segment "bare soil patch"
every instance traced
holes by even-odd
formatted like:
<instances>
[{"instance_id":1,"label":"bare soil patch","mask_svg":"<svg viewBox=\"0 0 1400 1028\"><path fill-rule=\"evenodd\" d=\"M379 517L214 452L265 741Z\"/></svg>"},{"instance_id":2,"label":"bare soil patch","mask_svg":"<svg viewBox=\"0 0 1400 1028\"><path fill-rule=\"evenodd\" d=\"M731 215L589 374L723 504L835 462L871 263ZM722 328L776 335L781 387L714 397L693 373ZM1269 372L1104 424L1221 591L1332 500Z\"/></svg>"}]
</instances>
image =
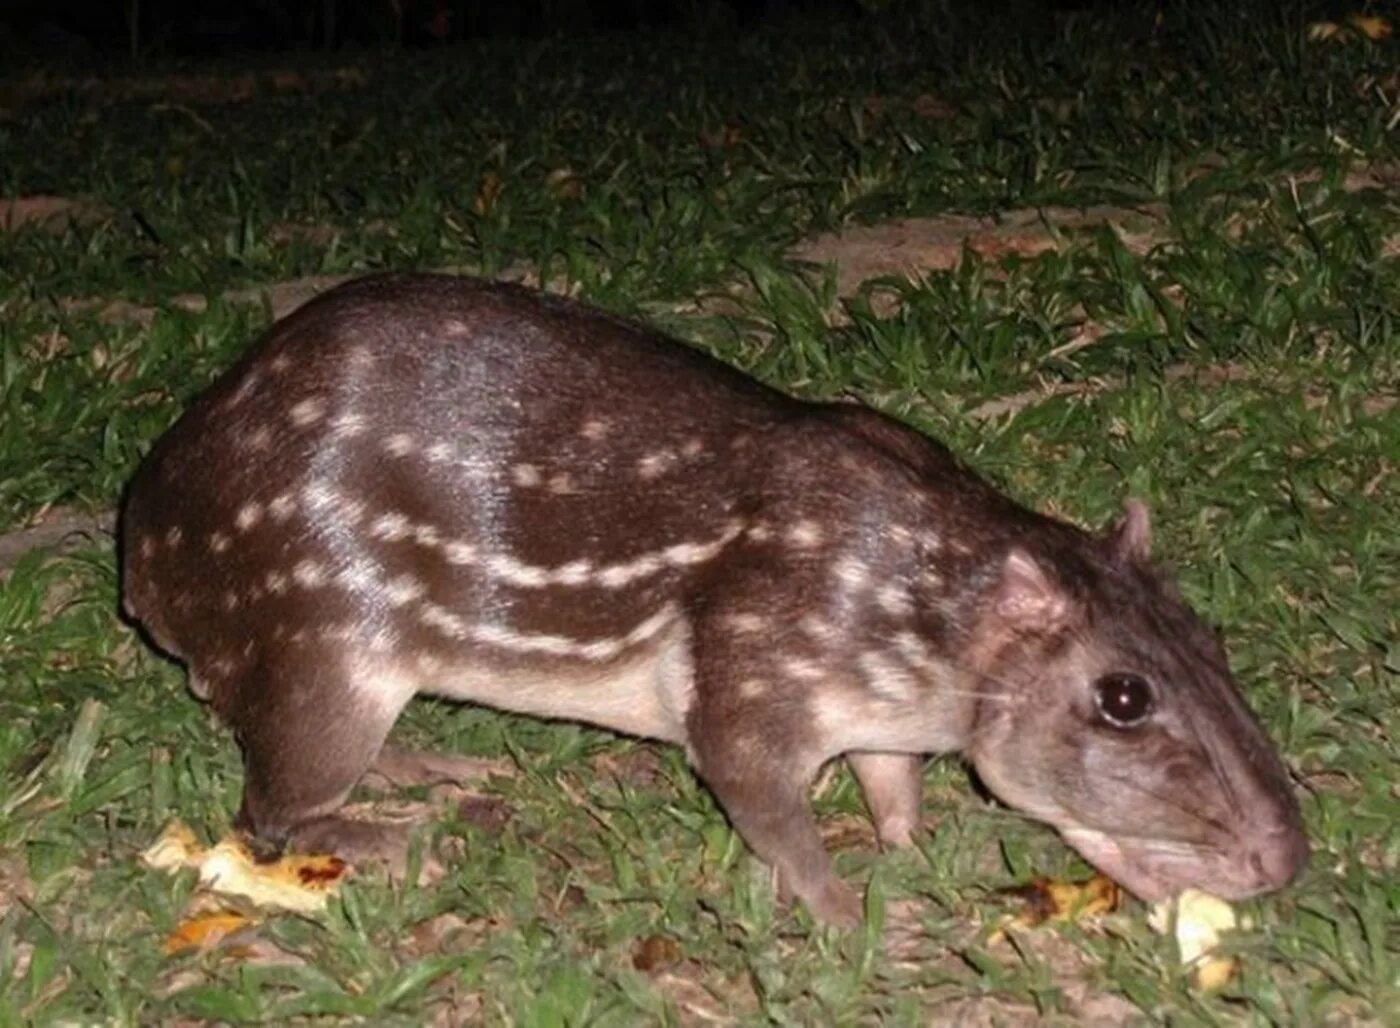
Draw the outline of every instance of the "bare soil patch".
<instances>
[{"instance_id":1,"label":"bare soil patch","mask_svg":"<svg viewBox=\"0 0 1400 1028\"><path fill-rule=\"evenodd\" d=\"M836 265L839 295L850 296L867 280L891 276L919 278L925 273L955 268L968 250L991 260L1007 254L1034 256L1062 246L1066 232L1101 226L1112 228L1130 251L1143 254L1164 237L1161 227L1167 213L1160 204L1138 208L1101 206L1079 209L1057 207L1011 210L995 217L976 217L956 214L907 219L870 226L856 226L833 233L825 233L799 244L790 252L794 258L812 263Z\"/></svg>"},{"instance_id":2,"label":"bare soil patch","mask_svg":"<svg viewBox=\"0 0 1400 1028\"><path fill-rule=\"evenodd\" d=\"M59 234L71 227L96 223L110 217L110 212L100 205L83 199L41 194L0 200L0 231L9 232L28 226L37 226L45 231Z\"/></svg>"}]
</instances>

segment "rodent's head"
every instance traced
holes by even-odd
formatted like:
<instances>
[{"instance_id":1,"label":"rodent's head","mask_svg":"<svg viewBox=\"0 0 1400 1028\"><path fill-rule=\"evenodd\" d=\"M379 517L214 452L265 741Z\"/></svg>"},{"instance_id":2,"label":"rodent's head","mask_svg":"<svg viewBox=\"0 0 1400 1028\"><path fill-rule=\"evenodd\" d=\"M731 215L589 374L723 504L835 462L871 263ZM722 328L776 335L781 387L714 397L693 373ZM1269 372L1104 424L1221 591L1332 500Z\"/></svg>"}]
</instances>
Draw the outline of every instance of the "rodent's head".
<instances>
[{"instance_id":1,"label":"rodent's head","mask_svg":"<svg viewBox=\"0 0 1400 1028\"><path fill-rule=\"evenodd\" d=\"M968 653L982 690L970 756L981 778L1001 799L1054 826L1089 861L1147 901L1159 900L1193 886L1233 900L1281 888L1306 864L1308 846L1286 769L1234 686L1218 636L1196 617L1148 561L1149 523L1146 508L1130 501L1120 525L1105 537L1067 541L1062 553L1010 548L983 597Z\"/></svg>"}]
</instances>

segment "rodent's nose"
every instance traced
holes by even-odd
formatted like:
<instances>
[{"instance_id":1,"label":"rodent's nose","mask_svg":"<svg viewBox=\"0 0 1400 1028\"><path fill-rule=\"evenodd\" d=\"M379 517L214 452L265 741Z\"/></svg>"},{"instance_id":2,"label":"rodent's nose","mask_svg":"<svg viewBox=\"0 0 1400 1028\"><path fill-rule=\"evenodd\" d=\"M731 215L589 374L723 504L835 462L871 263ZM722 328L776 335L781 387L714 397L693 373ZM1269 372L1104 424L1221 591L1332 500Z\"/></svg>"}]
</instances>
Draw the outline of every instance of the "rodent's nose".
<instances>
[{"instance_id":1,"label":"rodent's nose","mask_svg":"<svg viewBox=\"0 0 1400 1028\"><path fill-rule=\"evenodd\" d=\"M1307 863L1310 847L1305 835L1298 827L1287 825L1263 836L1250 855L1250 866L1257 876L1261 889L1272 890L1286 886L1300 873Z\"/></svg>"}]
</instances>

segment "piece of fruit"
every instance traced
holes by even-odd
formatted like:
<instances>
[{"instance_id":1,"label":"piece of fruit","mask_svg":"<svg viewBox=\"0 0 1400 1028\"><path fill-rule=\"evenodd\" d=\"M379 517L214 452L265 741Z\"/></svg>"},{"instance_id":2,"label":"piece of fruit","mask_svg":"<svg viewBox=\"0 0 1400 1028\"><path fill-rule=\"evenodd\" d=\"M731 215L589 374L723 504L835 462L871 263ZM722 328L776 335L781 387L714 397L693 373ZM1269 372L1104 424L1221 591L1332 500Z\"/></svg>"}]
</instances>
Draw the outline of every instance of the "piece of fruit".
<instances>
[{"instance_id":1,"label":"piece of fruit","mask_svg":"<svg viewBox=\"0 0 1400 1028\"><path fill-rule=\"evenodd\" d=\"M1161 934L1173 933L1181 962L1191 968L1192 978L1197 987L1204 990L1213 990L1225 987L1239 971L1238 959L1232 956L1219 956L1214 952L1219 946L1221 933L1235 929L1238 924L1234 910L1226 901L1198 889L1187 889L1174 898L1155 905L1149 919L1149 925Z\"/></svg>"}]
</instances>

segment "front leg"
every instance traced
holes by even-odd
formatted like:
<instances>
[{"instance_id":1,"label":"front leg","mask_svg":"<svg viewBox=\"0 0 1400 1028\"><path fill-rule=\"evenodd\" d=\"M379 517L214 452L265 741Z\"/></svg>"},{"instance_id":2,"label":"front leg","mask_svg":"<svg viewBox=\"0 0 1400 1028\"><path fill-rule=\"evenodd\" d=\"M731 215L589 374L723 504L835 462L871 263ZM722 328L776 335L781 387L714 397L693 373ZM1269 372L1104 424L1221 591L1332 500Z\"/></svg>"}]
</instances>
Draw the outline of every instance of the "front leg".
<instances>
[{"instance_id":1,"label":"front leg","mask_svg":"<svg viewBox=\"0 0 1400 1028\"><path fill-rule=\"evenodd\" d=\"M838 878L814 822L807 792L824 758L809 709L812 685L783 674L770 646L754 633L744 633L744 614L712 612L696 626L694 645L695 700L686 718L688 744L696 768L750 848L776 871L781 896L799 898L821 921L854 926L862 919L859 895Z\"/></svg>"}]
</instances>

